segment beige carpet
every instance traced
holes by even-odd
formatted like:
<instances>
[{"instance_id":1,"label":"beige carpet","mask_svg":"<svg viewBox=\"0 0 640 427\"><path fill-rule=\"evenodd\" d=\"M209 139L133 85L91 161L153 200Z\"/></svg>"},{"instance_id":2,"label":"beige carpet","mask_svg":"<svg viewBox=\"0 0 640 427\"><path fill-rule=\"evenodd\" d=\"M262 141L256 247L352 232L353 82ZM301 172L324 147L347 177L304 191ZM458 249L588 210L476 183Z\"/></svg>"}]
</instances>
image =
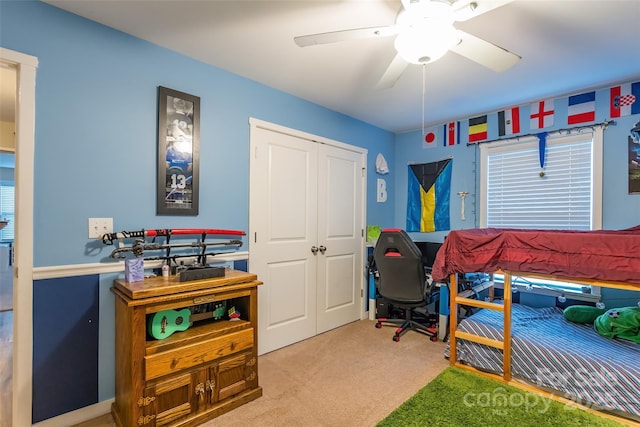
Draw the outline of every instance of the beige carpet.
<instances>
[{"instance_id":1,"label":"beige carpet","mask_svg":"<svg viewBox=\"0 0 640 427\"><path fill-rule=\"evenodd\" d=\"M262 397L204 424L208 427L223 426L270 426L304 427L323 426L360 427L373 426L445 369L449 362L443 357L444 342L431 342L427 336L411 331L402 336L399 342L392 341L393 327L375 328L375 321L361 320L259 357L259 382L263 389ZM80 425L84 427L113 426L112 418L108 415Z\"/></svg>"}]
</instances>

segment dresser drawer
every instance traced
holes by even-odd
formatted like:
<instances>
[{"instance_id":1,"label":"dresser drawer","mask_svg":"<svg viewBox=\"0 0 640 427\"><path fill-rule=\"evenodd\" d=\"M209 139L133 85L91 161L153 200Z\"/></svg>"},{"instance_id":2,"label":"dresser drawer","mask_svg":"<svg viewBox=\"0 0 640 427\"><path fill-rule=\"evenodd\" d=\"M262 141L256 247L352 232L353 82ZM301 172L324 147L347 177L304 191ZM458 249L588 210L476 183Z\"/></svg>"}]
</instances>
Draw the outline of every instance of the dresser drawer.
<instances>
[{"instance_id":1,"label":"dresser drawer","mask_svg":"<svg viewBox=\"0 0 640 427\"><path fill-rule=\"evenodd\" d=\"M249 328L244 330L203 341L202 342L150 355L144 357L145 364L144 369L146 381L169 374L174 373L206 363L234 353L250 349L254 346L253 340L254 334L253 328Z\"/></svg>"}]
</instances>

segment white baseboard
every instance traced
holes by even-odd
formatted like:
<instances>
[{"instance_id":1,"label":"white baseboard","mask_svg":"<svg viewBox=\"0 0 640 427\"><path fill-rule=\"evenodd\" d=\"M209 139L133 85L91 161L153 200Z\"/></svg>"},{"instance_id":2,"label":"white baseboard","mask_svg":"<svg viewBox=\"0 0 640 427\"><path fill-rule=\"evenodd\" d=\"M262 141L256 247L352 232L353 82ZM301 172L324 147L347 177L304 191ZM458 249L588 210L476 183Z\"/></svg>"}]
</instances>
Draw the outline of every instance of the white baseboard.
<instances>
[{"instance_id":1,"label":"white baseboard","mask_svg":"<svg viewBox=\"0 0 640 427\"><path fill-rule=\"evenodd\" d=\"M66 427L81 423L101 416L110 413L112 404L114 400L113 398L108 400L60 415L32 425L35 427Z\"/></svg>"},{"instance_id":2,"label":"white baseboard","mask_svg":"<svg viewBox=\"0 0 640 427\"><path fill-rule=\"evenodd\" d=\"M368 310L369 316L369 320L375 320L376 318L376 299L369 299L369 312Z\"/></svg>"}]
</instances>

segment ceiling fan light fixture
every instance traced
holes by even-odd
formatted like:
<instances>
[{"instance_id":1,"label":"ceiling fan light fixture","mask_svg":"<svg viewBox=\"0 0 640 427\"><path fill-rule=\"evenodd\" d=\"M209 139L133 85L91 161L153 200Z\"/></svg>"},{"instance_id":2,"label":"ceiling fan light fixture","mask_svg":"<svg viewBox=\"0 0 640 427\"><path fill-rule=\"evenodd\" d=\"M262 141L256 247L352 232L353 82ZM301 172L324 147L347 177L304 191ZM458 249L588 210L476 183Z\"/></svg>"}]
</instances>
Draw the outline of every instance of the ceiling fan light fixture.
<instances>
[{"instance_id":1,"label":"ceiling fan light fixture","mask_svg":"<svg viewBox=\"0 0 640 427\"><path fill-rule=\"evenodd\" d=\"M401 32L395 39L394 45L399 55L407 62L413 64L425 64L436 61L446 54L449 49L460 41L455 28L450 24L444 24L437 22L430 22L429 25L424 25L420 27L413 27Z\"/></svg>"}]
</instances>

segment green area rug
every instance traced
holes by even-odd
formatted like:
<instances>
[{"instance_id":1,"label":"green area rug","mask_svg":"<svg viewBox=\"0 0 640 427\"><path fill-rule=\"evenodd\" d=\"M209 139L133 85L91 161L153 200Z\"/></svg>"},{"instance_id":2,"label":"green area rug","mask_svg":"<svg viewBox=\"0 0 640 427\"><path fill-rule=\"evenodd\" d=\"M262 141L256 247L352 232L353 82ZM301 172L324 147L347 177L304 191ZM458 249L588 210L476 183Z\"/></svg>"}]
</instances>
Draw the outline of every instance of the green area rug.
<instances>
[{"instance_id":1,"label":"green area rug","mask_svg":"<svg viewBox=\"0 0 640 427\"><path fill-rule=\"evenodd\" d=\"M594 426L618 426L622 424L530 392L454 367L449 367L437 377L378 424L378 427L436 426L440 427L461 426L467 427L508 426Z\"/></svg>"}]
</instances>

